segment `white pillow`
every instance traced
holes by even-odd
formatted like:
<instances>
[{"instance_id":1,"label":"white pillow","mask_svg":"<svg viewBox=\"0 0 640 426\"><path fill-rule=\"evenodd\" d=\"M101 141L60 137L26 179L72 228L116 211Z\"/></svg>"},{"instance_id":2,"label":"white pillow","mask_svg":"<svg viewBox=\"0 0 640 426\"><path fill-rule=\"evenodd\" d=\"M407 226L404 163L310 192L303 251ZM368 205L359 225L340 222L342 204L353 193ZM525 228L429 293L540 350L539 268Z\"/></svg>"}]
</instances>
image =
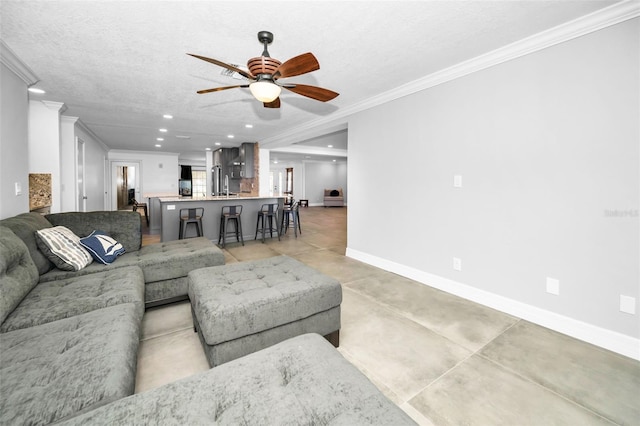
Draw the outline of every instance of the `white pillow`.
<instances>
[{"instance_id":1,"label":"white pillow","mask_svg":"<svg viewBox=\"0 0 640 426\"><path fill-rule=\"evenodd\" d=\"M49 260L53 262L59 269L71 271L77 271L89 265L93 260L91 254L80 245L80 238L67 228L63 226L50 227L36 231L36 241L39 248Z\"/></svg>"}]
</instances>

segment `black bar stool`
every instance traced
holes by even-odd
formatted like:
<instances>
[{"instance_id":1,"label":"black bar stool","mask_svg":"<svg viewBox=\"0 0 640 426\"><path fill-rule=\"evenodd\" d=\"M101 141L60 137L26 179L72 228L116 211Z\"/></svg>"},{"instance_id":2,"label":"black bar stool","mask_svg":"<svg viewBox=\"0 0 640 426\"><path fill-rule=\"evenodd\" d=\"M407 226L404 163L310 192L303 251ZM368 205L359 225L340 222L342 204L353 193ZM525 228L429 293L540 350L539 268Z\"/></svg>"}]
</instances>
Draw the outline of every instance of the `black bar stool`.
<instances>
[{"instance_id":1,"label":"black bar stool","mask_svg":"<svg viewBox=\"0 0 640 426\"><path fill-rule=\"evenodd\" d=\"M133 207L132 209L135 213L138 209L142 209L144 212L145 217L147 224L148 227L149 225L149 213L148 208L146 203L138 203L135 198L132 199Z\"/></svg>"},{"instance_id":2,"label":"black bar stool","mask_svg":"<svg viewBox=\"0 0 640 426\"><path fill-rule=\"evenodd\" d=\"M192 223L196 225L197 235L199 237L203 236L202 217L204 212L204 208L200 207L196 208L180 209L180 222L179 239L184 239L188 225Z\"/></svg>"},{"instance_id":3,"label":"black bar stool","mask_svg":"<svg viewBox=\"0 0 640 426\"><path fill-rule=\"evenodd\" d=\"M222 208L220 222L220 227L218 244L222 243L222 247L224 248L226 244L226 235L230 233L234 233L237 241L242 243L244 247L244 242L242 232L241 217L242 209L242 205L235 205L233 206L223 206ZM228 231L228 225L229 221L234 223L235 231Z\"/></svg>"},{"instance_id":4,"label":"black bar stool","mask_svg":"<svg viewBox=\"0 0 640 426\"><path fill-rule=\"evenodd\" d=\"M294 233L297 239L298 230L302 234L299 213L299 203L294 201L291 206L284 206L283 211L282 223L281 230L281 234L285 234L292 223L294 229Z\"/></svg>"},{"instance_id":5,"label":"black bar stool","mask_svg":"<svg viewBox=\"0 0 640 426\"><path fill-rule=\"evenodd\" d=\"M262 236L262 242L265 243L265 233L269 232L272 239L274 229L280 241L280 234L278 228L279 221L278 220L278 203L271 204L263 204L257 216L256 231L254 240L257 239L258 232L261 232Z\"/></svg>"}]
</instances>

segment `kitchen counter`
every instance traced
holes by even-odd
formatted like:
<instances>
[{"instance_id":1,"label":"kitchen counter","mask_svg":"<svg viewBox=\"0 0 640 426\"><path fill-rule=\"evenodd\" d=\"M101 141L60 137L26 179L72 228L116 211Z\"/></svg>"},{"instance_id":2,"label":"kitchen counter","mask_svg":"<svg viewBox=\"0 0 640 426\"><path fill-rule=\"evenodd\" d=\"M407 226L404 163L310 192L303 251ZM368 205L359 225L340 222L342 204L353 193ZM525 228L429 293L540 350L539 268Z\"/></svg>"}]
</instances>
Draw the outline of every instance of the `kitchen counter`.
<instances>
[{"instance_id":1,"label":"kitchen counter","mask_svg":"<svg viewBox=\"0 0 640 426\"><path fill-rule=\"evenodd\" d=\"M278 203L280 210L284 204L285 196L262 197L258 196L245 196L239 194L234 196L230 196L184 197L174 196L158 198L160 204L161 226L161 241L170 241L178 239L180 223L180 209L200 207L204 207L204 214L202 219L204 236L217 244L219 232L219 225L222 207L229 205L242 205L243 210L241 216L243 228L243 239L249 240L254 238L258 212L263 204ZM186 237L196 236L196 226L190 225L187 230Z\"/></svg>"}]
</instances>

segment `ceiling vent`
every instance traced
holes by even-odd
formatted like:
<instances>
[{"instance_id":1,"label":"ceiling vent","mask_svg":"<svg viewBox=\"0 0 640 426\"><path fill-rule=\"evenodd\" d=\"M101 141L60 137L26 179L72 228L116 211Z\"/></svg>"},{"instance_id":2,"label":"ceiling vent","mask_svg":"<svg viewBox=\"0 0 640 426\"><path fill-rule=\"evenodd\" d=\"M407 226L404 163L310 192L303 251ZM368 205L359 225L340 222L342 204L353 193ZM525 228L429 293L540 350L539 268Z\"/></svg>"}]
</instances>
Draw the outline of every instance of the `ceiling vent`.
<instances>
[{"instance_id":1,"label":"ceiling vent","mask_svg":"<svg viewBox=\"0 0 640 426\"><path fill-rule=\"evenodd\" d=\"M223 68L220 74L226 77L230 77L239 80L247 80L247 79L238 73L229 69ZM247 69L246 67L235 64L229 64L236 68L238 68L246 71Z\"/></svg>"}]
</instances>

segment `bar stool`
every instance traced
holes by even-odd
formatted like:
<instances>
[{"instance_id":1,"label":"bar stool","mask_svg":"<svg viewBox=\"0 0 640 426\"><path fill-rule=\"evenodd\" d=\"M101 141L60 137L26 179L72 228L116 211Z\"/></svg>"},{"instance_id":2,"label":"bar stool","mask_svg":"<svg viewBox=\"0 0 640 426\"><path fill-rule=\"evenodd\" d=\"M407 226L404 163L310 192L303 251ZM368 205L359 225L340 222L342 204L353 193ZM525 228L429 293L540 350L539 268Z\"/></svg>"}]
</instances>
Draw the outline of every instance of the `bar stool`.
<instances>
[{"instance_id":1,"label":"bar stool","mask_svg":"<svg viewBox=\"0 0 640 426\"><path fill-rule=\"evenodd\" d=\"M179 239L184 239L186 234L187 226L192 223L196 225L197 235L199 237L203 236L202 217L204 212L204 208L199 207L197 208L180 209L180 220Z\"/></svg>"},{"instance_id":2,"label":"bar stool","mask_svg":"<svg viewBox=\"0 0 640 426\"><path fill-rule=\"evenodd\" d=\"M132 198L133 207L132 209L135 213L139 208L144 211L145 219L146 217L147 226L149 226L149 215L148 208L146 203L138 203L135 198Z\"/></svg>"},{"instance_id":3,"label":"bar stool","mask_svg":"<svg viewBox=\"0 0 640 426\"><path fill-rule=\"evenodd\" d=\"M299 215L299 203L294 201L291 206L285 206L283 209L283 213L281 230L281 234L285 234L292 223L294 231L294 233L297 239L298 230L302 234Z\"/></svg>"},{"instance_id":4,"label":"bar stool","mask_svg":"<svg viewBox=\"0 0 640 426\"><path fill-rule=\"evenodd\" d=\"M257 218L255 239L257 239L258 232L261 232L262 236L262 242L265 243L265 233L270 232L271 239L273 236L273 230L275 230L279 240L280 240L280 234L278 228L279 221L278 220L278 206L277 202L272 204L263 204L258 212Z\"/></svg>"},{"instance_id":5,"label":"bar stool","mask_svg":"<svg viewBox=\"0 0 640 426\"><path fill-rule=\"evenodd\" d=\"M221 212L220 225L218 245L222 242L222 247L224 248L226 244L226 235L232 232L236 235L236 240L244 246L244 242L242 232L241 217L242 209L242 205L236 205L232 206L223 206ZM228 225L229 221L234 222L235 231L228 231Z\"/></svg>"}]
</instances>

